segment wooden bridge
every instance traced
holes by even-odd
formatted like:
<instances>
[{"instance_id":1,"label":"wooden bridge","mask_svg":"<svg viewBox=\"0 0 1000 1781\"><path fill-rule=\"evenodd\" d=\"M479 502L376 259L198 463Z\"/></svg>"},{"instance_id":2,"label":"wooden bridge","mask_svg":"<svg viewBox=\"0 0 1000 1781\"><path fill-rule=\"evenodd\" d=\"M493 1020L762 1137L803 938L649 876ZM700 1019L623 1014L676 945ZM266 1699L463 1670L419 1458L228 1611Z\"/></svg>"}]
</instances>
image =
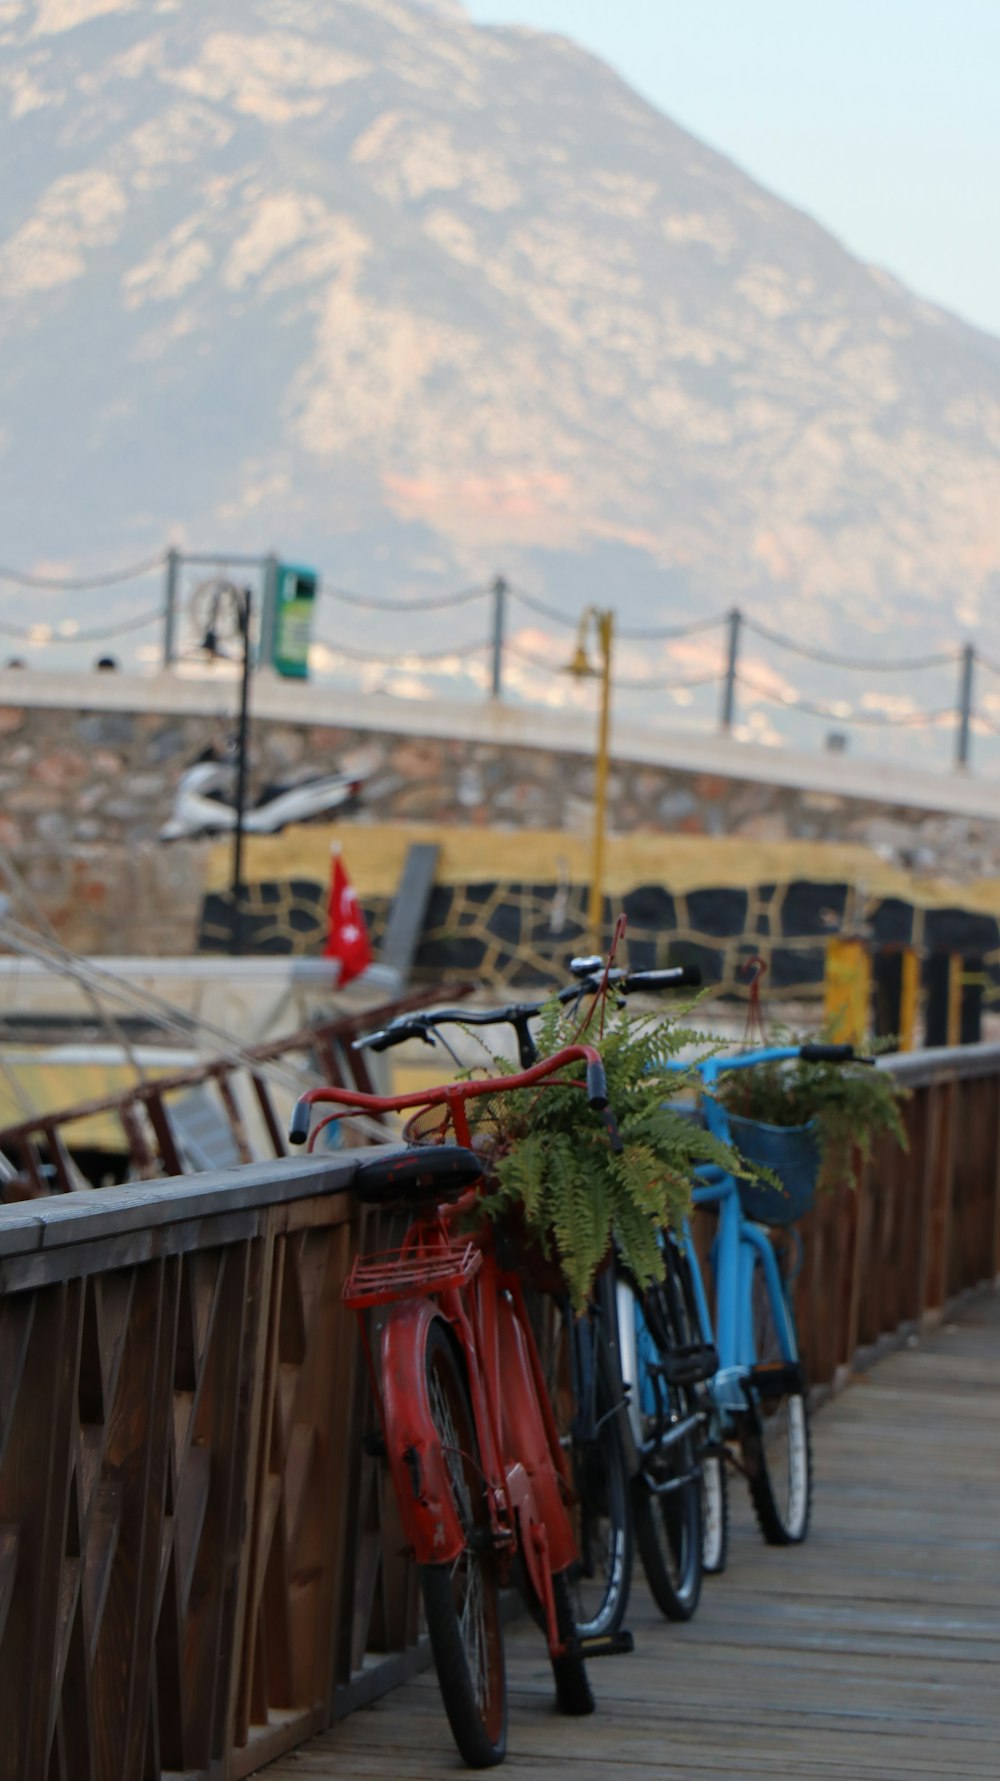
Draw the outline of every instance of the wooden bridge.
<instances>
[{"instance_id":1,"label":"wooden bridge","mask_svg":"<svg viewBox=\"0 0 1000 1781\"><path fill-rule=\"evenodd\" d=\"M280 1159L219 1174L25 1202L0 1209L0 1781L237 1781L276 1760L275 1777L438 1776L456 1765L419 1634L415 1588L382 1469L360 1446L371 1412L340 1287L355 1248L378 1237L346 1191L353 1164L344 1156L301 1163ZM664 1776L980 1777L995 1776L997 1631L1000 1317L995 1296L967 1296L1000 1274L1000 1047L898 1060L912 1087L909 1154L880 1153L857 1187L824 1199L808 1224L798 1291L812 1377L821 1395L859 1371L864 1379L824 1408L817 1424L817 1527L804 1550L766 1552L742 1520L726 1577L712 1583L690 1628L667 1628L636 1593L637 1655L595 1669L599 1717L572 1724L551 1714L548 1667L535 1632L512 1628L511 1767L524 1772Z\"/></svg>"},{"instance_id":2,"label":"wooden bridge","mask_svg":"<svg viewBox=\"0 0 1000 1781\"><path fill-rule=\"evenodd\" d=\"M507 1643L510 1710L508 1767L523 1781L623 1781L738 1781L835 1777L842 1781L996 1781L1000 1743L1000 1611L1000 1537L1000 1296L993 1292L962 1308L957 1320L857 1377L854 1388L825 1408L814 1427L817 1491L813 1528L805 1548L781 1551L763 1546L741 1486L730 1493L735 1525L726 1575L707 1582L696 1618L686 1626L667 1626L644 1588L638 1588L628 1617L637 1642L631 1659L591 1667L598 1717L568 1721L554 1714L549 1666L533 1623L510 1629ZM459 1772L432 1672L350 1718L293 1760L266 1771L270 1781L371 1781L371 1776L421 1778Z\"/></svg>"}]
</instances>

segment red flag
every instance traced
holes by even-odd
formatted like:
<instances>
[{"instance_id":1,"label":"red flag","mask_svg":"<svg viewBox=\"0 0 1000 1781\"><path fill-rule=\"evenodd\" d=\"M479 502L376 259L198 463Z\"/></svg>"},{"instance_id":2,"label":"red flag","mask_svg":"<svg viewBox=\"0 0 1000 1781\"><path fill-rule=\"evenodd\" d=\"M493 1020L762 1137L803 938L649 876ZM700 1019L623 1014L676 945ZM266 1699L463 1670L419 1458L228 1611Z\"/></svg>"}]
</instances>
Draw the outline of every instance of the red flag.
<instances>
[{"instance_id":1,"label":"red flag","mask_svg":"<svg viewBox=\"0 0 1000 1781\"><path fill-rule=\"evenodd\" d=\"M328 935L322 956L339 960L341 967L338 983L344 985L363 972L372 962L374 957L364 917L339 852L335 850L333 858L329 904Z\"/></svg>"}]
</instances>

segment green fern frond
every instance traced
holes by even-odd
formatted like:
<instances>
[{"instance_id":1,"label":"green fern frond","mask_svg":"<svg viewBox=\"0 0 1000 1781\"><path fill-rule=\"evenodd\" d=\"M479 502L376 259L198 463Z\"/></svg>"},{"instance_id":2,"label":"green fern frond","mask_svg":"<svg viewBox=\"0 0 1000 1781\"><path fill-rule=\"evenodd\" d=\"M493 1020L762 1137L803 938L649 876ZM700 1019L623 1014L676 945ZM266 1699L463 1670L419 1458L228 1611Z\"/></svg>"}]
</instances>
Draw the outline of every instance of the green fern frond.
<instances>
[{"instance_id":1,"label":"green fern frond","mask_svg":"<svg viewBox=\"0 0 1000 1781\"><path fill-rule=\"evenodd\" d=\"M501 1217L518 1205L528 1236L560 1261L576 1311L584 1310L595 1274L615 1235L625 1260L641 1283L658 1278L662 1268L659 1234L665 1226L679 1224L689 1208L691 1171L702 1160L738 1170L735 1153L671 1106L677 1095L691 1102L699 1082L692 1069L668 1070L664 1061L699 1044L703 1057L716 1048L686 1026L631 1016L626 1009L610 1016L602 1038L589 1030L586 1037L600 1052L607 1077L609 1097L624 1144L620 1155L612 1151L602 1118L589 1108L583 1087L585 1068L581 1063L553 1084L511 1092L496 1103L511 1147L494 1165L495 1189L483 1206L491 1217ZM536 1033L540 1055L550 1055L575 1039L579 1016L568 1017L554 997L543 1010ZM498 1075L512 1068L497 1062Z\"/></svg>"}]
</instances>

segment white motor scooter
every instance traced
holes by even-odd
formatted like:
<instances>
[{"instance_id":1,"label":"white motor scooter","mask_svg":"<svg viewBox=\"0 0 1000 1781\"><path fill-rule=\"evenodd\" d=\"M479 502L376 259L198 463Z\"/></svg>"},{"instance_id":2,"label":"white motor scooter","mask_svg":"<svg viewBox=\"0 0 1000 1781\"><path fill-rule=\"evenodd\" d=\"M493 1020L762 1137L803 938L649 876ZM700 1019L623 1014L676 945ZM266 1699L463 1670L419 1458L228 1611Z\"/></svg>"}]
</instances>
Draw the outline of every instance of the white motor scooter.
<instances>
[{"instance_id":1,"label":"white motor scooter","mask_svg":"<svg viewBox=\"0 0 1000 1781\"><path fill-rule=\"evenodd\" d=\"M236 762L230 757L221 758L210 749L182 774L175 795L172 815L160 830L160 840L172 840L211 836L232 832L236 824ZM332 816L335 811L352 807L363 783L356 776L345 773L311 774L293 777L266 785L255 804L244 809L242 827L245 834L274 834L290 825Z\"/></svg>"}]
</instances>

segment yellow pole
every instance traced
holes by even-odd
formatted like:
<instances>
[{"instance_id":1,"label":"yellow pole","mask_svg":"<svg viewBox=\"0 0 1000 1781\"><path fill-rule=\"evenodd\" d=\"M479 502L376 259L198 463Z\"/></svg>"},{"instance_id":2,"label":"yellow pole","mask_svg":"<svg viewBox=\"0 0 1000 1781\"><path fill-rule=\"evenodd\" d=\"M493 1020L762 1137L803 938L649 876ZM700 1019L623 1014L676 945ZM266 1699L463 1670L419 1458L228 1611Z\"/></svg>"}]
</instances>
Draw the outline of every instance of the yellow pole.
<instances>
[{"instance_id":1,"label":"yellow pole","mask_svg":"<svg viewBox=\"0 0 1000 1781\"><path fill-rule=\"evenodd\" d=\"M960 1043L961 1025L961 1011L963 980L963 961L959 954L951 954L949 961L947 1012L947 1045L954 1048Z\"/></svg>"},{"instance_id":2,"label":"yellow pole","mask_svg":"<svg viewBox=\"0 0 1000 1781\"><path fill-rule=\"evenodd\" d=\"M871 960L864 942L854 938L838 937L827 941L824 992L824 1032L833 1042L860 1045L869 1027L869 1012L871 1001Z\"/></svg>"},{"instance_id":3,"label":"yellow pole","mask_svg":"<svg viewBox=\"0 0 1000 1781\"><path fill-rule=\"evenodd\" d=\"M612 655L614 628L614 613L610 610L595 614L602 661L601 670L601 698L596 766L595 811L589 910L589 922L596 950L602 950L604 875L607 788L609 760Z\"/></svg>"},{"instance_id":4,"label":"yellow pole","mask_svg":"<svg viewBox=\"0 0 1000 1781\"><path fill-rule=\"evenodd\" d=\"M916 1042L916 1026L919 1003L920 981L920 959L914 948L904 948L902 957L901 988L899 1019L899 1050L905 1052L913 1050Z\"/></svg>"}]
</instances>

